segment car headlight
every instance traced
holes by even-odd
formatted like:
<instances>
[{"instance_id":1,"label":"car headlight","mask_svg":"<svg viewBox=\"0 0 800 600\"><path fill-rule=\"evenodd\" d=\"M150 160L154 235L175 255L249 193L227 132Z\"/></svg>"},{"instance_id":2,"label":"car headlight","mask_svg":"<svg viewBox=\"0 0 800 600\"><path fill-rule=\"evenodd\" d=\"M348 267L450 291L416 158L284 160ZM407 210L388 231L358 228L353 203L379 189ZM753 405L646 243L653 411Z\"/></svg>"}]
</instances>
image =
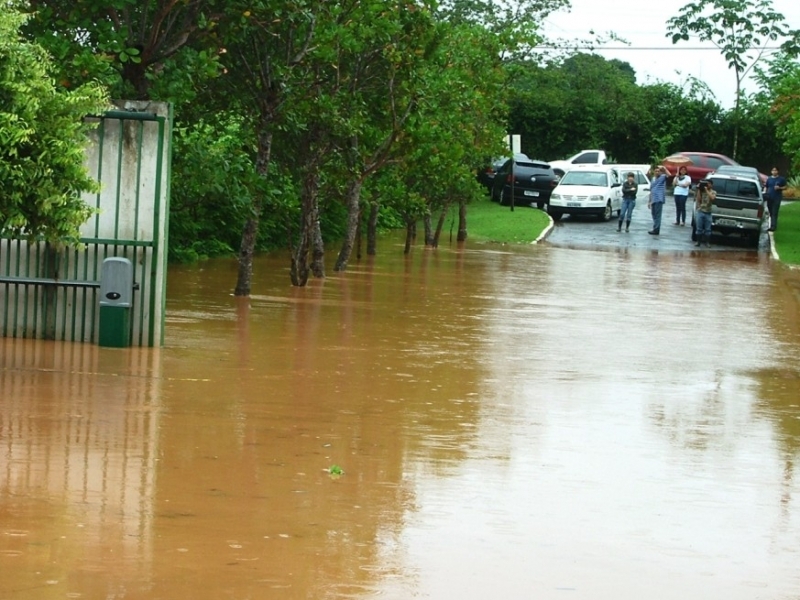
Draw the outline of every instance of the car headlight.
<instances>
[{"instance_id":1,"label":"car headlight","mask_svg":"<svg viewBox=\"0 0 800 600\"><path fill-rule=\"evenodd\" d=\"M589 195L589 200L595 202L599 202L603 200L603 196L601 195L591 195L590 197Z\"/></svg>"},{"instance_id":2,"label":"car headlight","mask_svg":"<svg viewBox=\"0 0 800 600\"><path fill-rule=\"evenodd\" d=\"M561 195L559 194L554 193L551 195L551 199L560 201L561 199Z\"/></svg>"}]
</instances>

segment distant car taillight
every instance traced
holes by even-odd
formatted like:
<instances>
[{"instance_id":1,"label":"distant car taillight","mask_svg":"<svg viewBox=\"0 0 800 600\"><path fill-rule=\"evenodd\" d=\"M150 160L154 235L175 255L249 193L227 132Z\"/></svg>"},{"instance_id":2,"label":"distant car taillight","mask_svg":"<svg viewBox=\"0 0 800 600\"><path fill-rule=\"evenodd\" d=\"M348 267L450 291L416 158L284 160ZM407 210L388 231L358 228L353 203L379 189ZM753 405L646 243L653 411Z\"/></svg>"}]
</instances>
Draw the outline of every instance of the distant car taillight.
<instances>
[{"instance_id":1,"label":"distant car taillight","mask_svg":"<svg viewBox=\"0 0 800 600\"><path fill-rule=\"evenodd\" d=\"M512 173L509 173L506 180L508 183L512 183L513 181L513 175Z\"/></svg>"}]
</instances>

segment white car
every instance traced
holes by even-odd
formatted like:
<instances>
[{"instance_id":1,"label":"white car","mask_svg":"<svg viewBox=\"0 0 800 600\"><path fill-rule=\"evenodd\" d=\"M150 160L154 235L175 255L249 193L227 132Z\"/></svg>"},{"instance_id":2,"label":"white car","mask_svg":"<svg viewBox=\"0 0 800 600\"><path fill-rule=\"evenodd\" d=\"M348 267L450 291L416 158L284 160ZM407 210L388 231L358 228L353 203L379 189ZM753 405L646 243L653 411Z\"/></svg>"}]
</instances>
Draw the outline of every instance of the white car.
<instances>
[{"instance_id":1,"label":"white car","mask_svg":"<svg viewBox=\"0 0 800 600\"><path fill-rule=\"evenodd\" d=\"M551 194L548 211L553 220L559 220L564 214L577 215L593 215L605 221L610 220L615 211L618 215L621 208L621 185L629 172L633 172L635 179L639 185L638 189L637 200L646 200L650 189L650 182L645 172L640 168L633 168L628 165L577 165L572 169L565 173Z\"/></svg>"}]
</instances>

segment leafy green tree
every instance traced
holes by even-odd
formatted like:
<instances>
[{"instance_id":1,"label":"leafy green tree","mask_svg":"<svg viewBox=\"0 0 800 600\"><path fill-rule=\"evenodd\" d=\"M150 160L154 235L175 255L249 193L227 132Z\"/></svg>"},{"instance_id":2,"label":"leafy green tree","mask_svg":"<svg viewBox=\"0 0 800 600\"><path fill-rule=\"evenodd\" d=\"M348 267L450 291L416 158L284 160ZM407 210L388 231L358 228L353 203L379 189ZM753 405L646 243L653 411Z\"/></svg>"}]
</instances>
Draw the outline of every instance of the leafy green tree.
<instances>
[{"instance_id":1,"label":"leafy green tree","mask_svg":"<svg viewBox=\"0 0 800 600\"><path fill-rule=\"evenodd\" d=\"M562 61L543 66L532 60L514 64L515 75L510 100L512 108L510 115L511 130L522 135L523 151L531 156L545 160L552 160L565 157L584 148L604 148L617 159L626 162L641 162L637 138L611 147L612 137L617 134L627 136L638 134L644 111L633 108L637 90L630 66L618 61L607 61L598 55L579 53Z\"/></svg>"},{"instance_id":2,"label":"leafy green tree","mask_svg":"<svg viewBox=\"0 0 800 600\"><path fill-rule=\"evenodd\" d=\"M774 96L771 111L776 120L776 127L778 135L783 141L782 147L788 156L793 169L800 169L800 64L796 62L784 63L780 76L775 83L773 88Z\"/></svg>"},{"instance_id":3,"label":"leafy green tree","mask_svg":"<svg viewBox=\"0 0 800 600\"><path fill-rule=\"evenodd\" d=\"M668 83L658 83L638 86L628 64L615 61L606 61L598 56L578 54L562 62L542 66L532 60L515 64L516 75L511 90L509 119L511 130L522 135L523 151L528 155L546 160L563 158L585 148L604 148L616 162L627 163L658 162L671 152L692 149L724 150L728 129L721 127L725 120L724 112L714 100L706 86L694 80L685 89Z\"/></svg>"},{"instance_id":4,"label":"leafy green tree","mask_svg":"<svg viewBox=\"0 0 800 600\"><path fill-rule=\"evenodd\" d=\"M346 183L344 197L348 213L347 225L335 266L337 272L345 269L354 247L362 212L361 191L367 179L397 157L397 142L405 133L409 117L417 110L424 91L423 81L420 75L436 46L436 30L430 11L414 3L401 0L389 11L385 1L361 3L361 16L334 32L337 40L335 60L326 60L326 64L335 64L336 79L346 84L339 91L336 104L338 116L331 127L331 140L344 169Z\"/></svg>"},{"instance_id":5,"label":"leafy green tree","mask_svg":"<svg viewBox=\"0 0 800 600\"><path fill-rule=\"evenodd\" d=\"M739 115L736 119L732 111L727 111L723 117L721 124L726 141L732 138L734 128L738 125L739 133L739 146L737 160L742 164L754 166L763 172L769 173L769 169L777 164L783 164L786 160L778 127L778 119L772 103L768 102L763 94L758 93L743 98Z\"/></svg>"},{"instance_id":6,"label":"leafy green tree","mask_svg":"<svg viewBox=\"0 0 800 600\"><path fill-rule=\"evenodd\" d=\"M772 151L758 154L759 160L754 160L752 164L760 167L765 171L770 167L778 165L783 170L800 167L800 139L797 112L800 107L797 97L800 86L800 62L797 58L779 51L768 58L763 65L756 65L754 77L760 87L759 91L750 98L751 109L742 120L749 127L749 121L754 117L762 124L757 130L760 138L766 133L770 138L770 143L780 146L780 152Z\"/></svg>"},{"instance_id":7,"label":"leafy green tree","mask_svg":"<svg viewBox=\"0 0 800 600\"><path fill-rule=\"evenodd\" d=\"M701 150L724 153L728 138L722 125L725 115L724 111L714 100L706 86L692 82L685 88L664 82L642 86L636 89L628 106L631 110L627 129L630 136L630 145L636 148L641 162L660 163L666 156L680 151Z\"/></svg>"},{"instance_id":8,"label":"leafy green tree","mask_svg":"<svg viewBox=\"0 0 800 600\"><path fill-rule=\"evenodd\" d=\"M697 0L686 5L673 17L667 20L668 35L674 44L695 37L703 42L710 41L719 49L736 77L733 144L731 156L735 159L738 152L740 109L742 98L742 82L753 67L762 57L768 44L780 41L781 47L785 52L796 55L800 49L800 30L790 29L783 15L775 11L770 0Z\"/></svg>"},{"instance_id":9,"label":"leafy green tree","mask_svg":"<svg viewBox=\"0 0 800 600\"><path fill-rule=\"evenodd\" d=\"M85 166L86 132L92 125L83 119L88 115L99 115L110 106L104 90L98 84L87 84L72 91L58 90L51 79L52 59L40 46L24 41L19 33L25 17L5 7L0 13L0 182L0 232L9 235L43 236L49 241L57 243L67 240L77 241L80 226L89 218L94 210L81 199L82 193L97 191L99 186L89 175Z\"/></svg>"},{"instance_id":10,"label":"leafy green tree","mask_svg":"<svg viewBox=\"0 0 800 600\"><path fill-rule=\"evenodd\" d=\"M427 215L440 214L435 230L425 218L425 244L434 247L438 245L444 216L455 203L461 206L481 196L483 192L477 184L475 174L488 158L507 152L503 142L507 107L505 100L506 72L500 59L502 48L500 39L483 27L469 23L446 23L441 26L440 43L425 72L426 92L410 131L406 166L411 170L411 188L428 201ZM467 234L465 214L460 211L459 238L463 240Z\"/></svg>"},{"instance_id":11,"label":"leafy green tree","mask_svg":"<svg viewBox=\"0 0 800 600\"><path fill-rule=\"evenodd\" d=\"M219 44L214 30L219 15L212 0L195 0L184 2L169 0L145 0L138 2L127 0L27 0L31 17L25 29L26 33L44 46L55 59L58 70L55 75L63 87L73 87L85 81L97 79L107 85L115 97L146 100L153 99L152 86L172 75L167 83L172 95L159 98L174 101L195 85L197 79L217 74ZM193 42L197 47L181 59L180 69L171 65ZM183 82L183 89L176 89L176 82Z\"/></svg>"},{"instance_id":12,"label":"leafy green tree","mask_svg":"<svg viewBox=\"0 0 800 600\"><path fill-rule=\"evenodd\" d=\"M235 113L222 112L208 115L203 120L177 125L173 131L173 156L170 210L170 260L186 262L210 256L235 255L253 192L268 183L269 188L263 192L268 199L269 209L261 228L265 247L274 248L285 241L286 224L284 219L287 212L282 203L282 181L272 176L267 183L258 177L254 168L254 149L243 129L243 119Z\"/></svg>"},{"instance_id":13,"label":"leafy green tree","mask_svg":"<svg viewBox=\"0 0 800 600\"><path fill-rule=\"evenodd\" d=\"M541 27L544 20L548 15L562 8L569 6L569 0L510 0L503 2L492 0L440 0L434 10L434 15L437 20L456 26L466 24L480 26L497 40L500 50L500 56L507 60L516 60L530 56L542 40Z\"/></svg>"},{"instance_id":14,"label":"leafy green tree","mask_svg":"<svg viewBox=\"0 0 800 600\"><path fill-rule=\"evenodd\" d=\"M235 0L226 4L225 13L220 22L219 38L226 49L224 60L226 75L220 79L216 97L220 103L228 102L244 116L244 131L249 135L255 149L254 154L255 171L265 182L269 182L274 137L282 132L294 130L305 125L304 121L294 122L287 120L287 101L300 95L295 89L309 90L309 82L305 67L316 37L317 28L325 19L325 11L333 4L322 0ZM234 294L240 296L249 296L252 284L253 259L262 215L268 204L266 184L253 191L239 246L239 267ZM304 214L302 218L307 224L313 217ZM294 153L296 161L306 159Z\"/></svg>"}]
</instances>

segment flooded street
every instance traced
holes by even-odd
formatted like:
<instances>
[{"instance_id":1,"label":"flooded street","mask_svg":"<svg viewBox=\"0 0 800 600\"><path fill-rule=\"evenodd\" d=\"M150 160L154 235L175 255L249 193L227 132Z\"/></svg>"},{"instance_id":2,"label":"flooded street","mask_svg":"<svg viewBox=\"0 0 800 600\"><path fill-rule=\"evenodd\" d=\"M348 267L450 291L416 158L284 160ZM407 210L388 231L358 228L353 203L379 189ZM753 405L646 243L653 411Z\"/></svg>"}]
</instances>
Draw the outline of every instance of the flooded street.
<instances>
[{"instance_id":1,"label":"flooded street","mask_svg":"<svg viewBox=\"0 0 800 600\"><path fill-rule=\"evenodd\" d=\"M171 269L164 349L101 349L96 346L0 339L0 600L106 599L125 600L373 599L700 600L796 600L800 595L800 279L760 252L661 252L640 248L599 251L550 245L513 248L473 245L426 251L418 247L406 259L399 238L383 241L380 256L298 290L289 285L288 260L283 254L257 259L251 299L232 298L237 266L232 260Z\"/></svg>"}]
</instances>

